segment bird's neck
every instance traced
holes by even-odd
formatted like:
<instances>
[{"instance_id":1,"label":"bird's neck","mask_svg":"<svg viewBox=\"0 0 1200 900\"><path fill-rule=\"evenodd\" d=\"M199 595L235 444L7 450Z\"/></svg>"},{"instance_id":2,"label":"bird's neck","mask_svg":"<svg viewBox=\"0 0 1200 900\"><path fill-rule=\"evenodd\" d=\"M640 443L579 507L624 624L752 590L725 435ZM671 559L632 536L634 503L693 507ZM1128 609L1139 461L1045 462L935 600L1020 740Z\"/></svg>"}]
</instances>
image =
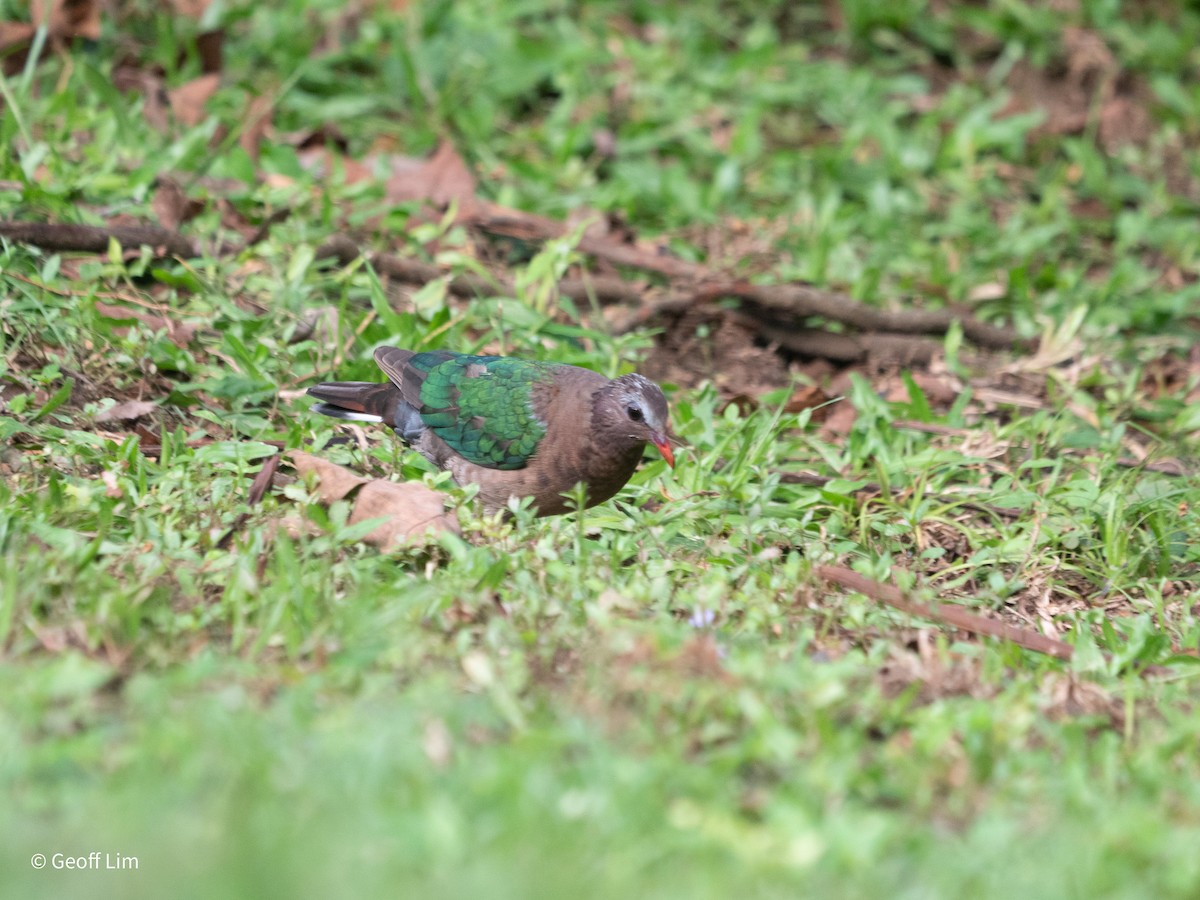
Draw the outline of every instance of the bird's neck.
<instances>
[{"instance_id":1,"label":"bird's neck","mask_svg":"<svg viewBox=\"0 0 1200 900\"><path fill-rule=\"evenodd\" d=\"M590 431L592 436L601 435L599 439L581 436L581 479L590 485L591 503L598 503L612 496L629 480L642 458L645 443L622 433L621 423L614 425L605 421L601 409L594 409Z\"/></svg>"}]
</instances>

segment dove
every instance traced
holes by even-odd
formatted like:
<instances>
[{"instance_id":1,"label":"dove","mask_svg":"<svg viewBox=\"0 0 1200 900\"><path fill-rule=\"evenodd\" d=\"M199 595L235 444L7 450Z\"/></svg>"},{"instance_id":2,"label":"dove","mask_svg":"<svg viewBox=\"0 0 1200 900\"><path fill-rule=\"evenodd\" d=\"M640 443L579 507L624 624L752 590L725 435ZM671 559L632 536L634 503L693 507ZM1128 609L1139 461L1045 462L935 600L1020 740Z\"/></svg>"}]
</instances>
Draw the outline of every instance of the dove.
<instances>
[{"instance_id":1,"label":"dove","mask_svg":"<svg viewBox=\"0 0 1200 900\"><path fill-rule=\"evenodd\" d=\"M510 499L530 497L539 516L561 514L575 507L564 495L583 483L587 508L610 499L625 485L638 466L647 442L654 445L670 467L675 465L669 434L667 401L660 387L638 373L611 379L583 367L509 357L471 355L442 350L422 352L382 346L373 355L388 382L327 382L308 388L308 394L321 401L312 407L315 412L345 420L382 423L392 428L400 439L463 486L474 484L488 514L508 507Z\"/></svg>"}]
</instances>

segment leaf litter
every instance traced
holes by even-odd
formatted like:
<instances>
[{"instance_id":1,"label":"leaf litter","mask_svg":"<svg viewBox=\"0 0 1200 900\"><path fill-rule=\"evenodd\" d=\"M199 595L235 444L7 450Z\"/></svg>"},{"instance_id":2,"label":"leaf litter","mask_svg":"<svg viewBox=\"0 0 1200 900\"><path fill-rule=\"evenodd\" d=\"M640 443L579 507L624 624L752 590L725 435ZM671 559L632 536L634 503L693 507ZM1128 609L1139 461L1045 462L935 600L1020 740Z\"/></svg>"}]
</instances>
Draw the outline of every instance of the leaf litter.
<instances>
[{"instance_id":1,"label":"leaf litter","mask_svg":"<svg viewBox=\"0 0 1200 900\"><path fill-rule=\"evenodd\" d=\"M772 389L794 388L790 409L824 408L821 437L836 444L852 431L858 413L848 401L823 406L845 391L849 373L862 374L888 400L901 403L908 394L897 373L906 368L934 413L945 413L965 390L973 394L964 416L975 423L1050 408L1047 373L1078 381L1078 351L1040 361L1036 351L1026 366L1002 370L988 355L1006 346L1010 352L1029 348L1008 331L989 332L967 312L928 316L918 310L897 310L884 317L836 292L815 291L804 285L751 286L729 274L743 260L768 269L773 250L758 229L733 220L706 230L710 258L724 261L700 267L671 255L665 240L643 241L624 228L590 227L578 247L593 268L574 267L559 289L587 296L602 279L610 279L612 299L629 309L626 327L659 328L645 371L685 389L711 380L726 400L748 409ZM535 244L563 234L570 225L487 203L479 197L480 179L447 139L427 158L378 151L355 160L331 124L324 135L310 134L300 152L304 165L328 172L336 165L350 182L382 178L388 202L423 205L431 222L450 206L477 243L475 258L489 260L489 245L498 235ZM1021 60L1008 76L1013 99L1006 114L1045 109L1045 135L1079 134L1098 111L1097 140L1106 153L1146 139L1148 96L1142 82L1116 68L1112 54L1094 32L1072 27L1064 31L1062 56L1042 71ZM352 524L379 517L385 521L365 538L382 547L394 547L429 529L457 531L457 522L446 515L441 496L423 487L366 479L316 457L297 452L289 458L298 471L316 476L322 502L352 501ZM141 231L119 223L87 233L52 227L8 235L46 248L96 253L113 236L126 245L144 243L169 256L200 256L198 243L178 233L204 210L165 172L151 204L161 232ZM169 90L158 72L131 64L113 73L118 88L143 94L147 118L163 131L201 123L220 85L221 34L201 35L203 75ZM98 4L85 0L50 4L49 35L60 52L74 39L97 40L100 34ZM192 344L197 329L162 314L96 300L97 312L114 319L131 319L166 332L179 348ZM942 366L940 338L951 324L966 325L981 345L967 378ZM252 97L239 139L251 158L272 133L272 105ZM396 279L427 283L440 273L423 262L376 255L376 266ZM124 398L97 416L96 423L133 422L153 411L157 402ZM221 200L223 221L250 247L266 234L271 222L255 227L239 217L236 208ZM32 23L0 23L0 47L18 49L32 38ZM1195 383L1195 352L1184 376L1174 375L1180 357L1164 354L1159 384ZM998 282L979 285L970 293L973 303L1001 299L1006 288ZM478 296L486 285L460 277L450 296ZM838 330L797 328L815 314L829 315ZM667 284L650 290L625 275L630 269ZM960 539L944 533L931 541L965 555ZM207 3L176 4L176 11L199 19ZM511 287L513 280L501 265L492 267L492 283ZM350 242L335 254L345 265L361 252ZM992 437L993 458L1009 457L1011 449ZM1132 455L1143 460L1151 451L1131 438ZM740 297L739 310L716 305L714 299ZM327 314L320 315L305 335L317 337ZM6 56L6 68L25 63L19 52ZM1095 425L1086 408L1075 406L1072 413ZM253 505L272 479L253 488ZM613 324L613 305L603 311Z\"/></svg>"}]
</instances>

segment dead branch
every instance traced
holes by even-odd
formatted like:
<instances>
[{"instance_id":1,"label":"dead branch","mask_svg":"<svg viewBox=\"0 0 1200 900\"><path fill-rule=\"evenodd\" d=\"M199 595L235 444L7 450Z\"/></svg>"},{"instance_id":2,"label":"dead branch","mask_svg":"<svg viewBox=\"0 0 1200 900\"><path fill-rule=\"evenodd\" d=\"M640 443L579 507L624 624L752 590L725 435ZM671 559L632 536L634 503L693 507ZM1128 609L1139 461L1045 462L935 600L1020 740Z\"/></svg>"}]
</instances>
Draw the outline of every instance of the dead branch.
<instances>
[{"instance_id":1,"label":"dead branch","mask_svg":"<svg viewBox=\"0 0 1200 900\"><path fill-rule=\"evenodd\" d=\"M817 575L825 580L864 595L907 614L958 628L969 633L990 637L1013 643L1023 648L1069 662L1073 658L1074 648L1069 644L1033 631L982 617L953 604L933 606L911 599L896 587L879 583L844 567L821 565L816 568ZM1143 674L1165 675L1171 671L1164 666L1150 665L1142 670Z\"/></svg>"},{"instance_id":2,"label":"dead branch","mask_svg":"<svg viewBox=\"0 0 1200 900\"><path fill-rule=\"evenodd\" d=\"M354 242L344 235L338 235L322 244L316 253L317 259L334 258L343 266L364 255L378 272L408 284L423 284L449 276L448 272L438 265L384 253L364 254ZM577 302L622 303L636 304L641 301L644 292L638 285L617 277L587 276L581 278L563 278L557 287L561 294ZM454 295L468 299L483 296L516 296L517 289L513 280L503 275L487 277L472 273L461 273L450 278L448 288Z\"/></svg>"},{"instance_id":3,"label":"dead branch","mask_svg":"<svg viewBox=\"0 0 1200 900\"><path fill-rule=\"evenodd\" d=\"M1122 457L1115 461L1118 467L1144 470L1174 477L1190 477L1190 471L1182 462L1176 459L1166 459L1150 461Z\"/></svg>"},{"instance_id":4,"label":"dead branch","mask_svg":"<svg viewBox=\"0 0 1200 900\"><path fill-rule=\"evenodd\" d=\"M585 231L578 246L582 252L612 264L664 276L677 283L676 290L666 299L645 305L643 287L614 276L589 276L561 279L559 293L576 302L621 303L641 307L618 331L647 324L655 315L686 310L730 297L745 302L744 312L762 336L793 353L850 363L867 358L913 366L927 364L940 349L940 342L919 335L941 335L957 321L966 337L978 346L995 349L1026 346L1011 329L988 325L962 310L879 310L853 300L846 294L805 284L757 285L710 271L706 266ZM127 247L148 245L172 256L187 258L202 255L201 245L177 232L156 226L94 226L62 223L0 222L0 236L55 251L105 252L113 239ZM367 257L380 273L407 283L422 284L448 276L448 290L460 297L515 295L517 286L507 275L484 276L472 273L453 275L437 265L378 252ZM488 233L540 242L564 235L569 226L557 220L479 202L463 213L460 221ZM337 235L318 248L317 258L333 258L344 266L364 254L349 236ZM811 317L846 326L850 332L834 332L803 325ZM244 247L224 244L213 251L222 256ZM267 225L251 238L252 243L264 236Z\"/></svg>"},{"instance_id":5,"label":"dead branch","mask_svg":"<svg viewBox=\"0 0 1200 900\"><path fill-rule=\"evenodd\" d=\"M1073 646L1030 630L987 619L952 604L935 607L910 599L898 588L877 582L844 567L823 565L817 567L817 576L853 591L858 592L910 615L953 626L974 634L988 636L1014 643L1021 647L1069 662L1073 655Z\"/></svg>"},{"instance_id":6,"label":"dead branch","mask_svg":"<svg viewBox=\"0 0 1200 900\"><path fill-rule=\"evenodd\" d=\"M0 222L0 235L13 241L33 245L50 251L104 253L113 239L126 249L145 245L162 249L169 255L188 258L202 255L198 245L190 239L174 231L151 225L141 226L126 226L120 225L94 226L71 223L54 223L15 221Z\"/></svg>"},{"instance_id":7,"label":"dead branch","mask_svg":"<svg viewBox=\"0 0 1200 900\"><path fill-rule=\"evenodd\" d=\"M841 292L829 291L805 284L759 285L718 275L700 264L585 232L578 245L582 252L620 266L635 268L698 285L685 306L709 303L727 296L745 300L766 311L784 316L788 324L779 330L790 331L798 318L819 317L868 332L887 332L899 335L942 334L956 321L960 323L965 336L980 347L1003 349L1024 345L1014 331L979 321L966 310L880 310L861 303ZM545 240L561 237L568 231L565 224L554 220L489 204L478 204L461 217L462 223L489 233L527 240ZM827 356L822 349L813 355Z\"/></svg>"},{"instance_id":8,"label":"dead branch","mask_svg":"<svg viewBox=\"0 0 1200 900\"><path fill-rule=\"evenodd\" d=\"M944 334L955 321L961 324L964 335L976 345L994 349L1007 349L1021 342L1011 329L997 327L977 320L969 312L951 309L937 310L881 310L855 301L845 294L824 290L805 284L752 285L741 280L707 285L703 294L717 297L730 296L750 301L766 310L784 314L790 318L818 317L870 332L902 334Z\"/></svg>"},{"instance_id":9,"label":"dead branch","mask_svg":"<svg viewBox=\"0 0 1200 900\"><path fill-rule=\"evenodd\" d=\"M708 275L704 266L655 251L649 251L602 236L591 235L585 232L579 241L578 248L582 253L604 259L614 264L651 272L675 279L698 281ZM480 202L459 216L460 224L493 234L525 241L542 241L564 237L570 230L566 223L522 211Z\"/></svg>"},{"instance_id":10,"label":"dead branch","mask_svg":"<svg viewBox=\"0 0 1200 900\"><path fill-rule=\"evenodd\" d=\"M1174 458L1166 458L1155 460L1120 457L1115 462L1116 466L1161 474L1173 477L1188 477L1191 473L1181 460ZM891 424L893 428L911 430L935 435L964 438L976 433L972 430L933 423L896 419ZM1078 452L1060 451L1059 455L1075 457L1080 457L1086 455Z\"/></svg>"},{"instance_id":11,"label":"dead branch","mask_svg":"<svg viewBox=\"0 0 1200 900\"><path fill-rule=\"evenodd\" d=\"M905 366L927 366L942 348L941 342L934 339L904 334L872 333L850 334L807 328L788 329L760 321L757 329L764 339L774 342L789 351L802 356L823 358L836 362L854 363L866 359Z\"/></svg>"},{"instance_id":12,"label":"dead branch","mask_svg":"<svg viewBox=\"0 0 1200 900\"><path fill-rule=\"evenodd\" d=\"M1026 514L1024 510L987 504L963 498L953 494L941 493L932 495L942 502L954 504L961 508L1009 520L1017 519ZM841 476L837 478L806 472L780 472L780 480L781 484L796 484L808 487L824 488L835 480L844 480ZM867 482L849 493L853 496L862 497L879 495L883 493L883 489L878 483Z\"/></svg>"},{"instance_id":13,"label":"dead branch","mask_svg":"<svg viewBox=\"0 0 1200 900\"><path fill-rule=\"evenodd\" d=\"M817 357L848 364L868 360L905 366L926 366L942 350L942 343L936 339L905 334L873 333L844 333L815 328L788 327L744 313L739 319L758 332L765 341L774 343L792 353L806 357ZM648 326L662 316L678 315L695 305L693 297L673 295L643 305L615 322L614 333L622 334Z\"/></svg>"}]
</instances>

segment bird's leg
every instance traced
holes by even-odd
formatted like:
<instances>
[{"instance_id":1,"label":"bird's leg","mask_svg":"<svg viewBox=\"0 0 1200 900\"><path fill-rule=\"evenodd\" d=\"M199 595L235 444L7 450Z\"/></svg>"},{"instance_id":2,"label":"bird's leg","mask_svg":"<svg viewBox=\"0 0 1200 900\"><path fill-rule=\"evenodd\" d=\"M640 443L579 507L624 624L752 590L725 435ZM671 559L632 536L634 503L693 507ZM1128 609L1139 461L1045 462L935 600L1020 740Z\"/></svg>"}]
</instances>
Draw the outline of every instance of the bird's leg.
<instances>
[{"instance_id":1,"label":"bird's leg","mask_svg":"<svg viewBox=\"0 0 1200 900\"><path fill-rule=\"evenodd\" d=\"M576 564L581 564L584 559L584 544L586 536L586 510L588 506L586 484L580 482L569 491L563 493L569 506L573 508L576 527L574 538L574 548Z\"/></svg>"}]
</instances>

